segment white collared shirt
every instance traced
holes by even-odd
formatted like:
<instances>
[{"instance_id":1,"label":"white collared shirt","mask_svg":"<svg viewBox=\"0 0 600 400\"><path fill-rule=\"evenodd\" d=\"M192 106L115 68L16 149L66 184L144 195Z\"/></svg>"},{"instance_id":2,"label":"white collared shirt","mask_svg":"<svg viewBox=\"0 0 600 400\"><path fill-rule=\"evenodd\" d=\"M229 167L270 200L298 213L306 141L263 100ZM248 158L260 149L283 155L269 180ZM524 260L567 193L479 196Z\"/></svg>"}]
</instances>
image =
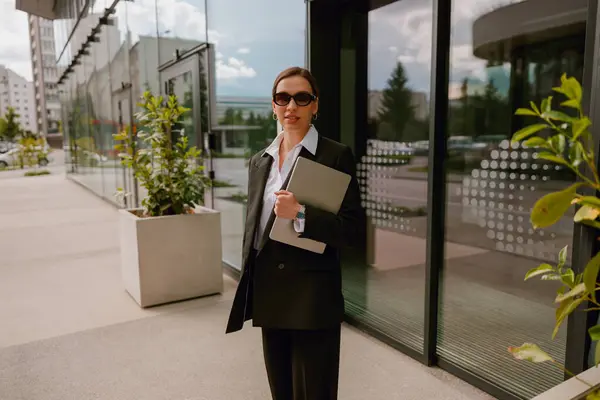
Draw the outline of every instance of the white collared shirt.
<instances>
[{"instance_id":1,"label":"white collared shirt","mask_svg":"<svg viewBox=\"0 0 600 400\"><path fill-rule=\"evenodd\" d=\"M263 206L262 211L254 240L254 247L258 248L261 239L276 201L276 197L274 193L280 190L292 168L303 146L308 151L315 156L318 142L318 133L315 127L311 125L303 140L295 146L288 152L280 170L279 169L279 150L283 136L283 132L279 133L275 139L265 150L262 156L270 155L273 159L272 166L268 177L263 195ZM294 220L294 227L296 231L300 233L304 231L304 219Z\"/></svg>"}]
</instances>

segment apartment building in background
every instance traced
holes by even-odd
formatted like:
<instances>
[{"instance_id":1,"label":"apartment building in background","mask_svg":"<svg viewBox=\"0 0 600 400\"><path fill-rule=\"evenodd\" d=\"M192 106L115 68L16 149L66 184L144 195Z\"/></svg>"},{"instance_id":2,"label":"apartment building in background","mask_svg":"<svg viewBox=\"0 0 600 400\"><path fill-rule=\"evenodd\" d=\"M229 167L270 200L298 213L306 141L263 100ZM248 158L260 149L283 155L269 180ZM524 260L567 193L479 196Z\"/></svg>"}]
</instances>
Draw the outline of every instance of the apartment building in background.
<instances>
[{"instance_id":1,"label":"apartment building in background","mask_svg":"<svg viewBox=\"0 0 600 400\"><path fill-rule=\"evenodd\" d=\"M62 147L62 135L59 122L61 118L61 107L58 92L58 81L60 73L56 64L56 52L54 34L54 26L52 21L34 15L28 14L33 83L35 103L35 131L46 137L50 145Z\"/></svg>"},{"instance_id":2,"label":"apartment building in background","mask_svg":"<svg viewBox=\"0 0 600 400\"><path fill-rule=\"evenodd\" d=\"M14 108L16 113L19 114L19 122L24 129L37 133L38 130L36 122L34 84L12 70L0 64L0 115L4 116L10 107Z\"/></svg>"}]
</instances>

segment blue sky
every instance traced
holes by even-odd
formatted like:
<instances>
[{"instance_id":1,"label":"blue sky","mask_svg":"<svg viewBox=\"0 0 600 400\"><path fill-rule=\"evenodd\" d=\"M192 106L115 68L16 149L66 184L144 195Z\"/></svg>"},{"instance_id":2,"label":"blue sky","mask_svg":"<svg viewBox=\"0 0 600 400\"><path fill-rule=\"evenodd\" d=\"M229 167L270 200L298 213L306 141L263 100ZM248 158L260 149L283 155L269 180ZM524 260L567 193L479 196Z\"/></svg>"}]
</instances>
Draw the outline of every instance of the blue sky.
<instances>
[{"instance_id":1,"label":"blue sky","mask_svg":"<svg viewBox=\"0 0 600 400\"><path fill-rule=\"evenodd\" d=\"M218 95L257 96L269 96L272 82L279 71L291 65L304 65L305 0L208 0L209 39L215 43L218 54L217 69ZM409 86L416 91L429 92L431 41L431 0L403 0L369 13L369 89L382 89L395 65L400 60L405 67L409 78ZM507 0L455 0L453 12L452 82L460 82L466 75L474 81L486 79L485 62L472 56L470 29L473 20L496 4L504 4ZM31 77L26 15L14 10L14 0L0 0L0 34L3 39L0 45L0 63L5 64L27 78ZM158 0L159 31L166 36L175 36L188 39L206 40L205 0ZM156 34L155 0L137 0L133 2L122 2L118 8L119 27L123 33L128 28L134 35ZM101 11L111 0L98 0L94 10Z\"/></svg>"}]
</instances>

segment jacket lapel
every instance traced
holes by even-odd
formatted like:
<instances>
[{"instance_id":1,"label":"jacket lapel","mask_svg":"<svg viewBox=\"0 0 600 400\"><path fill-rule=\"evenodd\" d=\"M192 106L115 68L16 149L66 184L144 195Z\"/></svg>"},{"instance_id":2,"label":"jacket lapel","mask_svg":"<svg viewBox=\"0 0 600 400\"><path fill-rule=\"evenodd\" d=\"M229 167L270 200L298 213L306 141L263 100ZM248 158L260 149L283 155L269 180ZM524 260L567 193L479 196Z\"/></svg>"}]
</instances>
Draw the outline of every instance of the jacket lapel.
<instances>
[{"instance_id":1,"label":"jacket lapel","mask_svg":"<svg viewBox=\"0 0 600 400\"><path fill-rule=\"evenodd\" d=\"M254 242L254 237L262 210L263 200L263 196L266 184L273 162L273 158L268 155L264 155L254 162L250 173L249 186L249 190L247 214L247 221L245 235L244 258L246 259L249 255Z\"/></svg>"}]
</instances>

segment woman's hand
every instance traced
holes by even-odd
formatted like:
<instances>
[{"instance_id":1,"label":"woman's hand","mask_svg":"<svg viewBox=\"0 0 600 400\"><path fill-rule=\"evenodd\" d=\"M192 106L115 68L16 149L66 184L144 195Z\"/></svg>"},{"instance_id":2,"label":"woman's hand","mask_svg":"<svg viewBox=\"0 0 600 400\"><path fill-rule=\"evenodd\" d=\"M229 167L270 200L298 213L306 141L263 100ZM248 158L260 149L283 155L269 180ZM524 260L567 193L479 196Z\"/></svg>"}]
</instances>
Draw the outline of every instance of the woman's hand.
<instances>
[{"instance_id":1,"label":"woman's hand","mask_svg":"<svg viewBox=\"0 0 600 400\"><path fill-rule=\"evenodd\" d=\"M275 215L281 218L288 219L292 220L295 219L297 214L302 208L296 199L293 193L289 192L285 190L281 190L274 193L278 197L275 203L274 210Z\"/></svg>"}]
</instances>

